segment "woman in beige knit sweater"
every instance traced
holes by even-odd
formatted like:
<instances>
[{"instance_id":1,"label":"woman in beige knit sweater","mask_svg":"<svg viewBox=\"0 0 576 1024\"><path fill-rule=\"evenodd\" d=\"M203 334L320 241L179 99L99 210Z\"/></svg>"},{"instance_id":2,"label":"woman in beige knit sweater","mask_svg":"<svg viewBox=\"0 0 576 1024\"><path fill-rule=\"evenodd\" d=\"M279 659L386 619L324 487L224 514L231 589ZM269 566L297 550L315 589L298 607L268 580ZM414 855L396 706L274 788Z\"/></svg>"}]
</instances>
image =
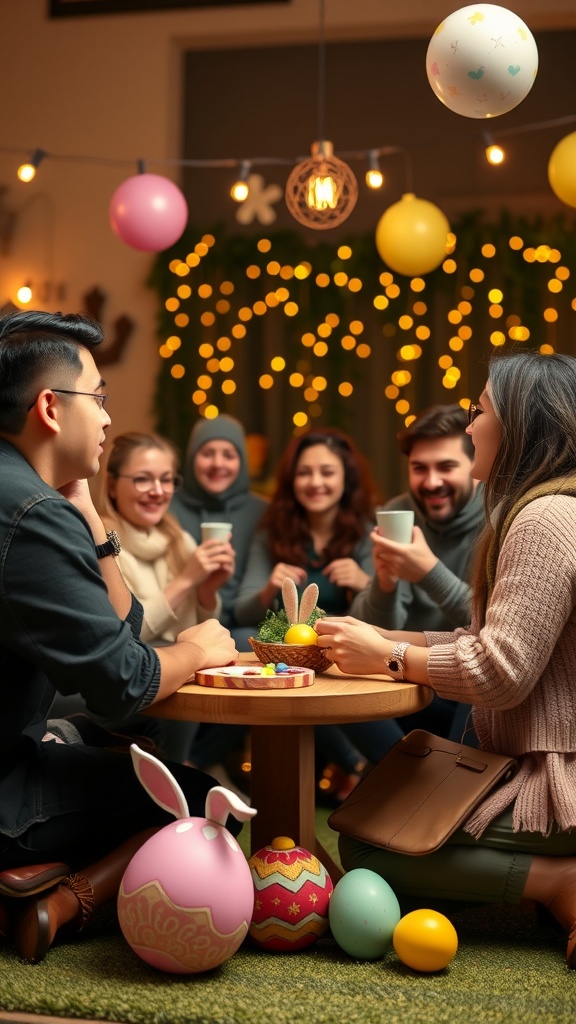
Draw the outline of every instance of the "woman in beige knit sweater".
<instances>
[{"instance_id":1,"label":"woman in beige knit sweater","mask_svg":"<svg viewBox=\"0 0 576 1024\"><path fill-rule=\"evenodd\" d=\"M449 900L537 905L545 906L568 934L567 965L576 968L576 587L576 359L570 356L522 353L494 358L479 405L471 405L469 431L475 450L473 477L485 481L487 524L477 551L471 628L448 633L400 633L377 629L350 618L321 620L317 625L320 646L329 646L339 669L359 674L386 670L395 677L430 686L443 697L472 704L474 726L482 748L517 757L521 767L516 775L483 802L468 822L439 851L419 858L396 854L341 835L340 850L345 869L364 867L380 873L399 896L422 902Z\"/></svg>"}]
</instances>

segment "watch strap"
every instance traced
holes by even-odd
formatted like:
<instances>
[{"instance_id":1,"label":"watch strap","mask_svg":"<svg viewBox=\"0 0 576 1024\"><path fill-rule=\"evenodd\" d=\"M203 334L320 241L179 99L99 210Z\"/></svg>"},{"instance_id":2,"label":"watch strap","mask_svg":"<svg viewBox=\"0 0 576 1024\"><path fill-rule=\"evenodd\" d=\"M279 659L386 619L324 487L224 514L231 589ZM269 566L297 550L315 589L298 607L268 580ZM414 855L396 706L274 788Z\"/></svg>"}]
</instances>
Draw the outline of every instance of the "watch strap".
<instances>
[{"instance_id":1,"label":"watch strap","mask_svg":"<svg viewBox=\"0 0 576 1024\"><path fill-rule=\"evenodd\" d=\"M96 557L100 559L111 555L115 557L119 554L122 549L121 541L117 532L115 531L107 531L107 540L105 543L95 546Z\"/></svg>"}]
</instances>

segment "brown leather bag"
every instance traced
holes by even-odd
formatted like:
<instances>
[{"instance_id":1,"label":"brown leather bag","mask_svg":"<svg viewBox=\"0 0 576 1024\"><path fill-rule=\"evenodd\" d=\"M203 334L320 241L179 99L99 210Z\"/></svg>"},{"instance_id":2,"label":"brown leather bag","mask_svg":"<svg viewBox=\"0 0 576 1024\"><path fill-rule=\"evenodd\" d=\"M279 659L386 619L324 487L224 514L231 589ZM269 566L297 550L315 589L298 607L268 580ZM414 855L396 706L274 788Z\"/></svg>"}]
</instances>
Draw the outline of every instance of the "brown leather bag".
<instances>
[{"instance_id":1,"label":"brown leather bag","mask_svg":"<svg viewBox=\"0 0 576 1024\"><path fill-rule=\"evenodd\" d=\"M330 827L367 843L396 852L413 855L423 855L438 849L468 818L489 792L512 777L519 766L514 758L481 750L447 740L423 730L413 730L399 741L361 781L346 800L327 818Z\"/></svg>"}]
</instances>

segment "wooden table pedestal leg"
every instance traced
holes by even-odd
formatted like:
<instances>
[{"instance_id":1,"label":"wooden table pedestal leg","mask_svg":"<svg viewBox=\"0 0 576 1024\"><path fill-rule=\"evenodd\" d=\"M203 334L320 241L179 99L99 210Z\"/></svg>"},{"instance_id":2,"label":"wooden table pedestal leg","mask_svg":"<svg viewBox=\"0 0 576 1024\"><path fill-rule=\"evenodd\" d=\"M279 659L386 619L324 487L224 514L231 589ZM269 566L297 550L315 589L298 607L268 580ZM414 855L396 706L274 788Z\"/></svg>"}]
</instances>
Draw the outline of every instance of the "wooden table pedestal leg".
<instances>
[{"instance_id":1,"label":"wooden table pedestal leg","mask_svg":"<svg viewBox=\"0 0 576 1024\"><path fill-rule=\"evenodd\" d=\"M251 822L251 854L268 845L278 836L287 836L297 844L314 853L325 867L335 884L343 873L317 840L315 825L315 788L314 725L293 726L251 726L251 804L258 812Z\"/></svg>"}]
</instances>

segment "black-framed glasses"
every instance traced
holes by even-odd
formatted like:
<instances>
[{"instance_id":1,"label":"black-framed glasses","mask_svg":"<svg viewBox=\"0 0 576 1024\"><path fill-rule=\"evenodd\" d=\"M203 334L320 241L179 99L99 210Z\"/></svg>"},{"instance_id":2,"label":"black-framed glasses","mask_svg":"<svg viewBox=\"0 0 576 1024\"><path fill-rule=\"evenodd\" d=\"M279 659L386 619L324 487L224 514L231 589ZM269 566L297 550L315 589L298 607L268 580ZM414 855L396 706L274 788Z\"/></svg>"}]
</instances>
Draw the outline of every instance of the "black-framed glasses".
<instances>
[{"instance_id":1,"label":"black-framed glasses","mask_svg":"<svg viewBox=\"0 0 576 1024\"><path fill-rule=\"evenodd\" d=\"M85 392L65 389L57 388L48 388L55 393L71 395L81 395L93 398L98 403L100 410L104 409L109 396L108 394L89 392ZM35 404L37 399L35 399L28 408L29 412Z\"/></svg>"},{"instance_id":2,"label":"black-framed glasses","mask_svg":"<svg viewBox=\"0 0 576 1024\"><path fill-rule=\"evenodd\" d=\"M468 409L468 425L471 425L478 416L483 413L484 410L477 404L473 404L471 403Z\"/></svg>"},{"instance_id":3,"label":"black-framed glasses","mask_svg":"<svg viewBox=\"0 0 576 1024\"><path fill-rule=\"evenodd\" d=\"M183 477L179 474L176 474L159 478L144 473L132 475L117 473L113 475L117 478L125 478L131 480L134 487L140 493L145 493L155 488L158 483L164 493L172 493L180 487L183 481Z\"/></svg>"}]
</instances>

